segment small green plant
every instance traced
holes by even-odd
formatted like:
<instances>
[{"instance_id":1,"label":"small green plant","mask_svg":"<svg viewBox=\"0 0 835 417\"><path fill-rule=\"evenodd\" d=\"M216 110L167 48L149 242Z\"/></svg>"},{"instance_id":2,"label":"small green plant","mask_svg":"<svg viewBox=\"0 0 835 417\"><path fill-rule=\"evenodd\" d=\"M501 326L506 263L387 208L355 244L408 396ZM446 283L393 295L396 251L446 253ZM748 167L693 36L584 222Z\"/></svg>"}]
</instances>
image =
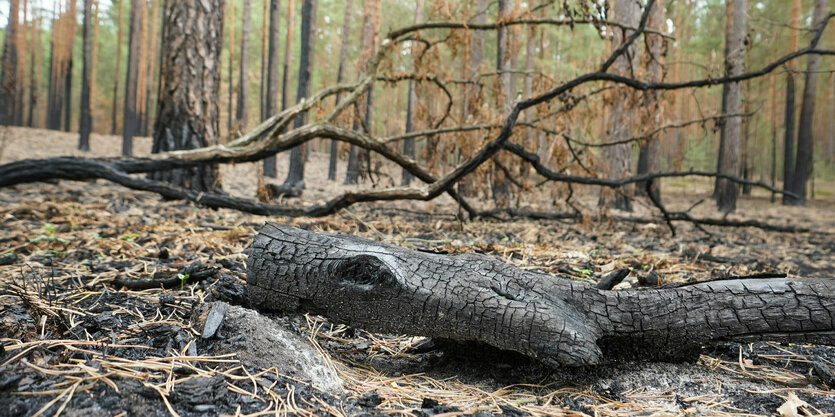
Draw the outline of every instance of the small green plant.
<instances>
[{"instance_id":1,"label":"small green plant","mask_svg":"<svg viewBox=\"0 0 835 417\"><path fill-rule=\"evenodd\" d=\"M48 222L45 222L41 228L40 233L37 237L31 238L28 240L32 243L39 243L43 241L54 242L58 242L64 244L69 243L69 240L55 235L55 225Z\"/></svg>"},{"instance_id":2,"label":"small green plant","mask_svg":"<svg viewBox=\"0 0 835 417\"><path fill-rule=\"evenodd\" d=\"M140 235L138 234L132 233L134 234L126 234L121 236L120 239L128 242L132 242L136 239L140 237Z\"/></svg>"},{"instance_id":3,"label":"small green plant","mask_svg":"<svg viewBox=\"0 0 835 417\"><path fill-rule=\"evenodd\" d=\"M581 274L584 276L592 275L593 274L593 270L587 269L583 269L576 267L572 267L571 269L576 272Z\"/></svg>"},{"instance_id":4,"label":"small green plant","mask_svg":"<svg viewBox=\"0 0 835 417\"><path fill-rule=\"evenodd\" d=\"M184 274L178 273L177 276L179 278L180 282L180 289L182 290L184 287L185 282L190 278L189 274Z\"/></svg>"}]
</instances>

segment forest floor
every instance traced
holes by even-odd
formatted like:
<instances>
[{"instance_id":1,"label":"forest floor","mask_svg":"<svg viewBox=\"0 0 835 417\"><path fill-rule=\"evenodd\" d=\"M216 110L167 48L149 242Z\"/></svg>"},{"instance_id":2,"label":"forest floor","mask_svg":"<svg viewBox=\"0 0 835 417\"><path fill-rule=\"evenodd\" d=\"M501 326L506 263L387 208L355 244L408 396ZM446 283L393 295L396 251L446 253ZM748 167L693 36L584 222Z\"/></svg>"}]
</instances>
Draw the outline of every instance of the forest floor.
<instances>
[{"instance_id":1,"label":"forest floor","mask_svg":"<svg viewBox=\"0 0 835 417\"><path fill-rule=\"evenodd\" d=\"M194 319L199 305L218 300L245 307L245 250L259 226L270 220L318 231L354 234L414 249L445 253L477 252L489 254L511 264L593 283L617 268L631 267L632 273L617 289L777 271L798 278L835 278L835 197L832 183L823 186L808 207L781 207L760 191L741 199L739 212L730 218L809 228L809 233L780 233L748 228L679 225L675 238L662 222L643 224L616 220L624 213L611 213L605 221L486 220L462 222L456 218L457 207L448 200L359 205L324 218L269 218L225 210L211 210L179 201L164 201L154 194L129 190L102 181L76 182L61 181L0 189L0 416L47 415L277 415L281 414L322 415L395 414L421 416L490 414L520 415L831 415L835 412L835 347L768 343L724 343L706 348L697 363L611 362L599 367L551 369L515 355L437 349L421 337L374 334L329 323L321 317L281 317L263 314L307 339L341 380L344 389L324 390L282 372L282 363L257 368L241 358L257 352L218 353L212 340L203 339ZM9 129L0 136L0 164L19 159L75 154L76 135L33 129ZM662 192L671 209L684 209L709 196L707 181L666 182ZM310 204L344 187L326 181L327 156L313 151L308 168L308 187L303 204ZM243 197L254 195L254 163L223 168L224 188ZM94 156L117 156L120 138L93 135ZM693 216L719 218L708 201L693 209ZM242 339L240 328L220 327L223 339ZM139 280L150 280L154 289L127 288ZM148 151L148 139L136 140L137 155ZM635 215L649 216L653 208L642 202ZM592 212L593 194L577 199Z\"/></svg>"}]
</instances>

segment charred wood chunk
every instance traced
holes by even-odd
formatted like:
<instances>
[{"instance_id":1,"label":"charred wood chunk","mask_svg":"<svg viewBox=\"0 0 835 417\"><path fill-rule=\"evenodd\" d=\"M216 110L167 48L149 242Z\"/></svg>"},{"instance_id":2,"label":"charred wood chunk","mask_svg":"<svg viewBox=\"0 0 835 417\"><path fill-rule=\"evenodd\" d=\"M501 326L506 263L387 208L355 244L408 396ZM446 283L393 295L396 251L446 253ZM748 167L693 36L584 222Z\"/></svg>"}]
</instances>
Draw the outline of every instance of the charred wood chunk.
<instances>
[{"instance_id":1,"label":"charred wood chunk","mask_svg":"<svg viewBox=\"0 0 835 417\"><path fill-rule=\"evenodd\" d=\"M519 352L550 365L592 365L600 363L609 351L641 352L638 356L653 359L691 357L706 343L717 340L769 340L835 344L835 281L823 279L769 279L716 281L673 288L613 291L598 288L564 278L519 269L484 255L468 254L446 255L419 252L352 236L316 233L276 224L266 224L254 239L247 262L247 294L253 306L264 309L322 314L332 320L371 331L418 335L464 342L480 342L501 349Z\"/></svg>"}]
</instances>

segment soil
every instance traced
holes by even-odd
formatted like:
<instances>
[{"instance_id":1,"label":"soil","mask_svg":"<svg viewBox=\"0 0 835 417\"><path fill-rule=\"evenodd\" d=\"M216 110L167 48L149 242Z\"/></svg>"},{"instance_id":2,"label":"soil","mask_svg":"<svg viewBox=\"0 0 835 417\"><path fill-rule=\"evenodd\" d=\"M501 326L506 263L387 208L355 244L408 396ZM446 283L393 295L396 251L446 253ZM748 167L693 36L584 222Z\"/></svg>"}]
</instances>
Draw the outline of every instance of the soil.
<instances>
[{"instance_id":1,"label":"soil","mask_svg":"<svg viewBox=\"0 0 835 417\"><path fill-rule=\"evenodd\" d=\"M835 347L731 342L706 347L694 364L615 360L596 368L548 368L519 355L479 347L452 345L415 336L373 334L333 323L317 316L277 316L248 310L244 288L246 247L264 221L278 221L317 231L351 233L420 250L443 253L476 252L489 254L512 264L593 283L618 268L631 268L631 273L617 288L677 283L760 273L784 273L795 278L835 276L835 197L824 187L808 207L781 207L760 191L741 199L737 218L812 228L810 233L778 233L749 228L696 227L678 222L679 233L673 238L663 222L640 224L617 221L624 213L610 213L605 221L490 220L462 222L456 218L457 209L449 200L358 205L331 216L313 219L266 218L227 210L213 210L107 184L105 181L25 184L0 191L0 416L50 415L251 415L286 413L306 415L591 415L774 415L792 394L804 402L797 415L835 413L832 373L835 369ZM310 343L342 384L324 391L293 373L268 348L244 342L253 328L234 325L231 314L213 337L205 340L194 318L213 301L224 301L252 323L270 323L297 334L299 341ZM9 128L0 137L0 163L27 158L75 154L76 135L42 130ZM344 188L326 180L327 155L311 152L304 200L286 204L310 204ZM665 182L663 196L671 209L685 209L708 196L709 182ZM256 170L254 163L222 168L224 189L239 196L254 196ZM120 137L92 135L93 156L118 156ZM522 202L527 209L548 210L547 192ZM593 214L596 195L589 190L576 201ZM694 216L718 217L708 201L693 209ZM138 139L134 147L140 155L150 147L148 139ZM649 216L653 208L641 203L635 215ZM279 181L286 165L279 156ZM391 167L384 167L392 178L400 177Z\"/></svg>"}]
</instances>

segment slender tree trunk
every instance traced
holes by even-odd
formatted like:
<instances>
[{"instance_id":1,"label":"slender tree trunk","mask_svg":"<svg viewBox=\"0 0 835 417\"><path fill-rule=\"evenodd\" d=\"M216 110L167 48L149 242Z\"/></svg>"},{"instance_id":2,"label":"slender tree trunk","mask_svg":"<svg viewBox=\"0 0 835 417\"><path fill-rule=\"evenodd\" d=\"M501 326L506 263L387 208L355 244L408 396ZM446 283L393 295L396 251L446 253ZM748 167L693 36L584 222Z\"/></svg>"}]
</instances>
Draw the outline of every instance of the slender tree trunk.
<instances>
[{"instance_id":1,"label":"slender tree trunk","mask_svg":"<svg viewBox=\"0 0 835 417\"><path fill-rule=\"evenodd\" d=\"M282 109L286 109L289 105L290 101L290 92L289 88L290 70L293 55L292 50L294 26L294 15L295 7L294 0L288 0L287 13L286 18L287 26L285 40L285 54L283 66L282 91L282 98L281 105Z\"/></svg>"},{"instance_id":2,"label":"slender tree trunk","mask_svg":"<svg viewBox=\"0 0 835 417\"><path fill-rule=\"evenodd\" d=\"M93 10L93 0L84 0L83 33L83 57L82 83L79 128L80 138L78 148L83 151L90 151L89 138L92 129L91 102L90 92L93 75L91 68L92 62L92 32L91 21Z\"/></svg>"},{"instance_id":3,"label":"slender tree trunk","mask_svg":"<svg viewBox=\"0 0 835 417\"><path fill-rule=\"evenodd\" d=\"M66 43L66 50L65 55L67 58L67 63L64 75L64 105L63 130L67 132L71 131L72 97L72 87L73 83L72 78L73 65L74 59L73 55L76 24L76 0L70 0L66 17L67 21L63 35Z\"/></svg>"},{"instance_id":4,"label":"slender tree trunk","mask_svg":"<svg viewBox=\"0 0 835 417\"><path fill-rule=\"evenodd\" d=\"M235 73L234 58L235 42L234 37L235 33L234 4L234 0L229 2L228 3L228 31L229 35L228 40L228 88L227 115L227 126L230 138L236 134L236 130L234 124L234 104L235 100L234 73Z\"/></svg>"},{"instance_id":5,"label":"slender tree trunk","mask_svg":"<svg viewBox=\"0 0 835 417\"><path fill-rule=\"evenodd\" d=\"M150 129L151 118L152 114L152 95L155 90L153 87L155 77L156 61L158 55L160 54L158 44L158 36L160 29L160 11L162 0L157 0L153 2L153 14L146 28L149 31L145 62L147 63L144 74L145 78L144 85L144 102L142 114L142 125L141 129L143 136L147 136Z\"/></svg>"},{"instance_id":6,"label":"slender tree trunk","mask_svg":"<svg viewBox=\"0 0 835 417\"><path fill-rule=\"evenodd\" d=\"M279 55L280 47L279 43L280 11L280 0L270 0L269 23L269 56L267 80L267 91L265 94L265 118L270 117L277 113L278 109L277 103L279 91L279 73L280 59ZM276 159L274 155L263 160L263 172L265 176L275 178L277 174L276 169Z\"/></svg>"},{"instance_id":7,"label":"slender tree trunk","mask_svg":"<svg viewBox=\"0 0 835 417\"><path fill-rule=\"evenodd\" d=\"M511 46L510 31L507 26L497 30L496 57L496 67L500 80L497 106L501 109L503 113L509 111L514 99L515 91L512 91L513 77L511 71ZM511 184L506 177L505 171L497 167L499 163L507 167L508 158L503 158L503 153L492 157L493 162L491 173L491 186L494 200L497 206L504 207L508 205ZM497 21L502 21L509 15L513 6L512 0L498 0Z\"/></svg>"},{"instance_id":8,"label":"slender tree trunk","mask_svg":"<svg viewBox=\"0 0 835 417\"><path fill-rule=\"evenodd\" d=\"M25 112L26 71L27 65L26 61L28 57L26 53L27 43L26 37L28 32L28 0L23 0L23 5L22 9L23 13L23 26L18 29L18 33L15 37L16 49L18 52L18 61L16 66L18 69L18 75L19 79L17 83L16 93L14 103L14 118L13 123L18 126L23 126L23 116Z\"/></svg>"},{"instance_id":9,"label":"slender tree trunk","mask_svg":"<svg viewBox=\"0 0 835 417\"><path fill-rule=\"evenodd\" d=\"M612 102L609 126L609 141L623 140L631 136L634 120L633 91L627 88L618 88L611 98ZM632 169L632 143L608 146L602 152L608 178L621 178L631 175ZM629 27L637 27L641 13L637 2L629 0L617 0L613 12L613 19ZM612 64L612 71L617 74L629 76L638 64L636 54L636 45L634 44ZM601 199L601 204L608 205L618 209L628 211L632 210L631 196L634 192L634 188L624 187L611 198L605 195ZM616 28L613 32L612 48L617 48L621 46L632 31L620 30Z\"/></svg>"},{"instance_id":10,"label":"slender tree trunk","mask_svg":"<svg viewBox=\"0 0 835 417\"><path fill-rule=\"evenodd\" d=\"M341 43L337 74L337 84L341 84L344 80L345 65L348 47L350 40L350 26L353 4L353 0L346 0L343 24L342 29L342 39ZM332 140L330 149L329 162L328 179L332 181L336 181L337 169L338 147L338 141ZM341 97L338 93L335 99L335 105L338 105Z\"/></svg>"},{"instance_id":11,"label":"slender tree trunk","mask_svg":"<svg viewBox=\"0 0 835 417\"><path fill-rule=\"evenodd\" d=\"M732 8L731 13L732 18L725 24L732 25L728 33L730 37L726 40L730 52L726 59L726 73L730 76L737 76L744 72L745 41L747 21L747 0L729 0L727 7ZM739 155L741 143L741 116L733 116L727 118L723 128L725 132L725 139L720 153L719 172L725 174L735 176L739 174ZM736 204L739 191L737 184L722 178L718 183L715 193L717 197L717 206L720 211L725 213L732 212L736 209ZM739 82L735 82L723 85L727 92L727 114L737 114L741 113L742 97L741 86Z\"/></svg>"},{"instance_id":12,"label":"slender tree trunk","mask_svg":"<svg viewBox=\"0 0 835 417\"><path fill-rule=\"evenodd\" d=\"M300 102L310 95L314 57L316 33L316 0L303 0L301 22L299 70L296 103ZM294 147L291 151L288 175L283 186L298 193L304 189L304 166L305 160L304 145ZM304 125L308 119L305 111L294 119L294 128L298 128Z\"/></svg>"},{"instance_id":13,"label":"slender tree trunk","mask_svg":"<svg viewBox=\"0 0 835 417\"><path fill-rule=\"evenodd\" d=\"M236 124L239 130L246 130L247 112L248 85L247 76L248 68L249 44L251 4L251 0L243 0L243 10L241 39L240 64L240 73L236 114Z\"/></svg>"},{"instance_id":14,"label":"slender tree trunk","mask_svg":"<svg viewBox=\"0 0 835 417\"><path fill-rule=\"evenodd\" d=\"M217 144L219 135L219 112L220 76L218 69L223 39L223 0L167 0L165 4L163 23L160 96L157 101L157 118L154 129L152 153L181 149L191 149ZM201 191L218 191L220 187L216 164L156 172L149 175L153 179L166 181L179 186Z\"/></svg>"},{"instance_id":15,"label":"slender tree trunk","mask_svg":"<svg viewBox=\"0 0 835 417\"><path fill-rule=\"evenodd\" d=\"M795 99L796 93L795 76L796 64L794 59L786 63L786 99L784 119L784 142L783 181L783 189L790 192L794 171L794 150L795 128L796 124L795 119ZM798 49L799 41L799 31L801 7L801 0L792 0L790 23L789 52L793 52ZM783 205L791 202L787 195L783 195L782 200Z\"/></svg>"},{"instance_id":16,"label":"slender tree trunk","mask_svg":"<svg viewBox=\"0 0 835 417\"><path fill-rule=\"evenodd\" d=\"M41 48L40 21L40 16L33 16L33 20L29 47L30 53L30 60L31 64L30 69L29 102L28 115L26 125L29 127L35 127L35 120L38 119L37 112L37 105L39 101L42 59L40 59L42 54Z\"/></svg>"},{"instance_id":17,"label":"slender tree trunk","mask_svg":"<svg viewBox=\"0 0 835 417\"><path fill-rule=\"evenodd\" d=\"M372 55L375 48L378 28L381 4L381 0L364 0L363 9L363 22L361 40L362 51L360 59L360 72L357 79L361 79L366 75L364 64ZM368 151L364 150L352 145L350 148L346 173L345 184L356 184L359 179L361 171L364 165L368 163L369 157ZM373 86L369 90L364 102L360 99L357 104L361 112L366 125L370 129L371 116L368 111L370 102L373 96ZM359 121L355 119L354 126L355 130L359 128Z\"/></svg>"},{"instance_id":18,"label":"slender tree trunk","mask_svg":"<svg viewBox=\"0 0 835 417\"><path fill-rule=\"evenodd\" d=\"M729 76L727 63L732 53L731 46L728 41L733 36L732 32L734 28L731 24L733 18L732 9L727 2L733 0L726 0L725 16L726 20L725 33L724 57L725 61L725 76ZM719 119L720 135L719 145L717 149L717 172L721 171L721 162L724 157L725 144L727 131L723 126L727 123L727 119ZM729 90L725 83L722 90L721 113L728 114L728 105L727 101ZM713 199L719 199L718 194L720 185L718 177L714 179L714 186Z\"/></svg>"},{"instance_id":19,"label":"slender tree trunk","mask_svg":"<svg viewBox=\"0 0 835 417\"><path fill-rule=\"evenodd\" d=\"M124 101L122 155L127 156L132 155L132 138L139 133L139 117L137 105L138 103L137 91L139 78L138 77L140 63L139 50L143 39L142 28L142 19L144 15L145 0L131 0L131 13L129 33L128 58L128 65L126 77Z\"/></svg>"},{"instance_id":20,"label":"slender tree trunk","mask_svg":"<svg viewBox=\"0 0 835 417\"><path fill-rule=\"evenodd\" d=\"M408 81L407 100L407 106L405 126L405 133L409 133L414 130L415 118L415 113L417 109L417 95L415 81L412 79ZM403 151L404 155L414 158L415 154L415 142L414 138L407 138L403 143ZM423 0L416 0L415 5L415 18L414 23L419 25L423 20L423 12L424 4ZM416 60L419 50L417 42L411 42L411 50L412 68L413 72L418 72L418 64ZM402 170L401 185L408 186L414 177L406 170ZM420 38L419 32L413 36Z\"/></svg>"},{"instance_id":21,"label":"slender tree trunk","mask_svg":"<svg viewBox=\"0 0 835 417\"><path fill-rule=\"evenodd\" d=\"M835 73L830 75L829 86L829 97L828 101L829 111L828 124L827 157L828 163L832 164L835 163Z\"/></svg>"},{"instance_id":22,"label":"slender tree trunk","mask_svg":"<svg viewBox=\"0 0 835 417\"><path fill-rule=\"evenodd\" d=\"M15 111L15 100L19 86L18 83L18 47L17 38L19 30L19 26L18 22L19 16L19 0L9 0L9 9L8 22L5 33L4 46L2 60L2 75L0 75L0 125L7 125L13 123Z\"/></svg>"},{"instance_id":23,"label":"slender tree trunk","mask_svg":"<svg viewBox=\"0 0 835 417\"><path fill-rule=\"evenodd\" d=\"M113 135L117 134L118 128L117 114L119 93L119 87L121 76L121 60L123 24L122 25L123 15L123 0L115 0L114 4L118 8L116 25L117 25L116 57L114 80L113 95L111 119L111 134Z\"/></svg>"},{"instance_id":24,"label":"slender tree trunk","mask_svg":"<svg viewBox=\"0 0 835 417\"><path fill-rule=\"evenodd\" d=\"M534 70L535 70L534 61L537 39L537 28L532 25L527 28L526 50L525 57L525 72L523 90L524 97L525 99L533 96L533 92ZM529 126L525 128L523 145L527 150L531 151L531 143L534 142L535 129ZM520 164L520 173L523 180L527 183L528 174L530 169L528 164ZM536 113L534 109L527 109L524 114L524 121L529 122L535 118ZM531 1L528 8L532 8L536 3ZM535 144L532 150L536 150Z\"/></svg>"},{"instance_id":25,"label":"slender tree trunk","mask_svg":"<svg viewBox=\"0 0 835 417\"><path fill-rule=\"evenodd\" d=\"M820 55L810 54L807 58L807 65L803 97L798 127L796 162L790 190L799 197L790 199L790 203L794 205L804 205L806 201L806 184L813 172L813 149L814 145L813 132L815 103ZM820 28L826 16L828 0L815 0L813 15L813 35Z\"/></svg>"},{"instance_id":26,"label":"slender tree trunk","mask_svg":"<svg viewBox=\"0 0 835 417\"><path fill-rule=\"evenodd\" d=\"M664 78L664 71L662 67L666 48L664 38L659 35L647 33L645 37L646 52L643 57L648 79L654 82L661 82ZM658 169L660 154L660 139L657 134L648 138L640 144L637 174L655 173ZM659 91L646 91L644 95L643 109L646 113L644 119L650 126L660 126L666 116L664 111L665 107L662 102L663 96ZM666 22L664 2L655 2L648 18L647 27L656 31L663 32ZM660 198L660 181L652 181L651 190L655 198ZM637 192L646 196L646 182L637 183Z\"/></svg>"},{"instance_id":27,"label":"slender tree trunk","mask_svg":"<svg viewBox=\"0 0 835 417\"><path fill-rule=\"evenodd\" d=\"M773 188L776 186L777 156L777 106L776 77L773 73L769 77L770 116L771 122L771 169L770 184ZM773 192L771 194L771 203L774 203L777 195ZM776 57L776 53L772 53L771 61Z\"/></svg>"},{"instance_id":28,"label":"slender tree trunk","mask_svg":"<svg viewBox=\"0 0 835 417\"><path fill-rule=\"evenodd\" d=\"M268 46L269 42L269 0L262 0L263 9L262 10L262 36L260 85L259 92L259 97L260 121L265 121L268 117L266 111L266 104L268 73L267 67L269 56Z\"/></svg>"}]
</instances>

